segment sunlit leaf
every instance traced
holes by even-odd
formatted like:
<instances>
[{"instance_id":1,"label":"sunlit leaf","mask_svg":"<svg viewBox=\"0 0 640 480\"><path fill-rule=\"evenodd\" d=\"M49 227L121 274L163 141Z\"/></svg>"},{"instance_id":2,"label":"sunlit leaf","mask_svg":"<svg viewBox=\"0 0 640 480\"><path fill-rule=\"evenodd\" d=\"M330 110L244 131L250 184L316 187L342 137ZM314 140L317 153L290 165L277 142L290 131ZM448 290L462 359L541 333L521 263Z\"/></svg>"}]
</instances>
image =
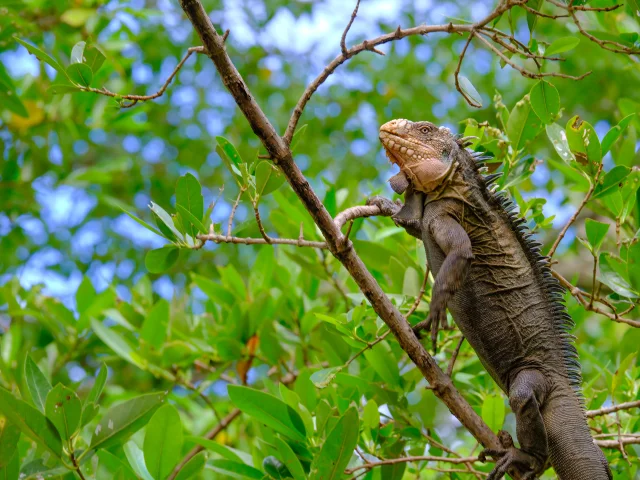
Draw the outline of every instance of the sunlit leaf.
<instances>
[{"instance_id":1,"label":"sunlit leaf","mask_svg":"<svg viewBox=\"0 0 640 480\"><path fill-rule=\"evenodd\" d=\"M577 47L580 42L579 36L569 36L556 39L551 44L545 51L545 56L551 56L560 53L566 52L572 50Z\"/></svg>"},{"instance_id":2,"label":"sunlit leaf","mask_svg":"<svg viewBox=\"0 0 640 480\"><path fill-rule=\"evenodd\" d=\"M136 397L114 406L107 411L94 431L89 448L94 449L105 448L123 441L145 425L154 413L161 405L165 401L166 394L165 392L147 394Z\"/></svg>"},{"instance_id":3,"label":"sunlit leaf","mask_svg":"<svg viewBox=\"0 0 640 480\"><path fill-rule=\"evenodd\" d=\"M242 386L228 385L228 391L232 401L242 411L258 420L278 432L298 441L304 442L306 438L306 433L304 425L298 413L285 403L273 396L247 387Z\"/></svg>"},{"instance_id":4,"label":"sunlit leaf","mask_svg":"<svg viewBox=\"0 0 640 480\"><path fill-rule=\"evenodd\" d=\"M474 86L468 78L462 75L458 75L459 83L461 89L473 103L472 107L473 106L478 108L482 107L482 98Z\"/></svg>"},{"instance_id":5,"label":"sunlit leaf","mask_svg":"<svg viewBox=\"0 0 640 480\"><path fill-rule=\"evenodd\" d=\"M530 92L530 98L531 106L536 114L544 124L550 124L558 113L560 106L560 99L557 89L547 81L541 80L534 85Z\"/></svg>"}]
</instances>

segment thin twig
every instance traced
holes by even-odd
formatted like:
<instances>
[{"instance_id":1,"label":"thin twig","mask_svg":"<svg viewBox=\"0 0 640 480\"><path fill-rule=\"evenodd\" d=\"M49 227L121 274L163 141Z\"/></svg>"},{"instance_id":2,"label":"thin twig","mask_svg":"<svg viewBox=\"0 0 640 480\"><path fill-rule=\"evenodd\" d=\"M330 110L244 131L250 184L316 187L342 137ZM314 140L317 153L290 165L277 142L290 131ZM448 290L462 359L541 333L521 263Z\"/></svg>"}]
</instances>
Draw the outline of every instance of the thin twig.
<instances>
[{"instance_id":1,"label":"thin twig","mask_svg":"<svg viewBox=\"0 0 640 480\"><path fill-rule=\"evenodd\" d=\"M270 241L269 243L263 238L228 236L214 233L210 233L205 235L198 235L197 238L203 241L212 241L216 243L226 243L250 245L268 245L281 244L324 249L328 248L327 242L312 241L301 239L276 238L270 237Z\"/></svg>"},{"instance_id":2,"label":"thin twig","mask_svg":"<svg viewBox=\"0 0 640 480\"><path fill-rule=\"evenodd\" d=\"M240 415L241 411L240 409L234 409L203 437L207 439L212 440L223 431ZM174 480L186 464L195 456L199 453L204 450L204 447L200 445L196 445L190 450L174 468L167 478L167 480Z\"/></svg>"},{"instance_id":3,"label":"thin twig","mask_svg":"<svg viewBox=\"0 0 640 480\"><path fill-rule=\"evenodd\" d=\"M618 314L615 310L611 313L604 310L595 305L589 306L589 302L584 299L591 295L581 290L570 282L558 272L552 269L551 274L558 279L563 286L568 289L572 296L574 296L585 309L602 315L618 323L624 323L637 328L640 328L640 321L623 318L622 314ZM624 313L630 312L633 308L628 308ZM597 301L604 301L601 299L597 299Z\"/></svg>"},{"instance_id":4,"label":"thin twig","mask_svg":"<svg viewBox=\"0 0 640 480\"><path fill-rule=\"evenodd\" d=\"M430 272L430 268L428 262L425 266L425 273L423 279L423 281L418 294L411 307L405 316L407 320L417 309L420 304L425 292L427 283L428 283L428 279Z\"/></svg>"},{"instance_id":5,"label":"thin twig","mask_svg":"<svg viewBox=\"0 0 640 480\"><path fill-rule=\"evenodd\" d=\"M342 35L340 45L343 56L346 56L348 54L346 46L346 37L357 15L358 9L360 4L360 0L357 0L357 2L350 19Z\"/></svg>"},{"instance_id":6,"label":"thin twig","mask_svg":"<svg viewBox=\"0 0 640 480\"><path fill-rule=\"evenodd\" d=\"M571 16L573 21L581 34L604 49L615 53L619 53L629 55L636 55L640 54L640 49L630 48L618 42L606 40L600 40L586 31L578 19L574 11L577 7L573 7L568 10ZM612 47L607 46L612 44Z\"/></svg>"},{"instance_id":7,"label":"thin twig","mask_svg":"<svg viewBox=\"0 0 640 480\"><path fill-rule=\"evenodd\" d=\"M257 203L255 201L253 204L254 214L260 233L263 238L267 244L271 244L272 242L272 238L268 236L261 221Z\"/></svg>"},{"instance_id":8,"label":"thin twig","mask_svg":"<svg viewBox=\"0 0 640 480\"><path fill-rule=\"evenodd\" d=\"M455 363L465 338L466 337L462 336L459 341L454 351L453 352L446 372L449 377L452 375L454 366Z\"/></svg>"},{"instance_id":9,"label":"thin twig","mask_svg":"<svg viewBox=\"0 0 640 480\"><path fill-rule=\"evenodd\" d=\"M524 4L520 6L529 12L540 17L551 19L566 18L570 16L567 14L551 15L543 13L539 11L532 8L525 4Z\"/></svg>"},{"instance_id":10,"label":"thin twig","mask_svg":"<svg viewBox=\"0 0 640 480\"><path fill-rule=\"evenodd\" d=\"M420 462L424 461L429 462L444 462L454 464L461 464L479 462L478 457L452 457L430 456L410 456L406 457L402 457L382 460L377 462L372 462L345 470L345 474L349 475L363 469L372 469L372 468L384 465L390 465L409 462ZM464 471L462 472L466 473L468 472Z\"/></svg>"},{"instance_id":11,"label":"thin twig","mask_svg":"<svg viewBox=\"0 0 640 480\"><path fill-rule=\"evenodd\" d=\"M122 103L120 108L129 108L140 102L152 100L161 96L164 94L169 85L188 59L194 53L206 54L206 49L202 46L189 48L184 56L158 91L149 95L143 95L121 94L115 93L108 90L104 87L100 89L89 87L79 87L79 90L83 91L111 97L118 99L129 100L131 103Z\"/></svg>"},{"instance_id":12,"label":"thin twig","mask_svg":"<svg viewBox=\"0 0 640 480\"><path fill-rule=\"evenodd\" d=\"M228 220L227 237L229 238L231 237L231 233L233 221L236 211L242 196L246 190L248 188L245 186L241 186L237 197L234 203Z\"/></svg>"},{"instance_id":13,"label":"thin twig","mask_svg":"<svg viewBox=\"0 0 640 480\"><path fill-rule=\"evenodd\" d=\"M532 72L518 65L511 60L492 44L482 36L479 35L475 36L501 59L507 64L522 74L520 75L533 79L539 79L545 77L552 77L563 78L577 81L582 79L591 74L591 71L585 73L579 76L575 76L559 73L552 72L548 73L542 72L538 73Z\"/></svg>"},{"instance_id":14,"label":"thin twig","mask_svg":"<svg viewBox=\"0 0 640 480\"><path fill-rule=\"evenodd\" d=\"M604 415L622 410L627 410L636 408L640 408L640 399L635 401L627 402L614 405L609 407L605 407L595 410L588 410L586 413L587 418L592 418L598 416Z\"/></svg>"},{"instance_id":15,"label":"thin twig","mask_svg":"<svg viewBox=\"0 0 640 480\"><path fill-rule=\"evenodd\" d=\"M469 105L476 108L481 108L483 105L479 104L466 94L459 84L459 75L461 68L462 63L468 48L471 42L475 35L475 31L471 31L463 48L460 54L457 65L456 69L454 72L454 81L455 87Z\"/></svg>"},{"instance_id":16,"label":"thin twig","mask_svg":"<svg viewBox=\"0 0 640 480\"><path fill-rule=\"evenodd\" d=\"M559 233L550 250L547 257L552 258L557 248L568 230L575 221L582 210L587 203L590 199L598 183L598 180L603 167L603 163L601 162L597 173L587 193L578 207L574 213L563 227Z\"/></svg>"}]
</instances>

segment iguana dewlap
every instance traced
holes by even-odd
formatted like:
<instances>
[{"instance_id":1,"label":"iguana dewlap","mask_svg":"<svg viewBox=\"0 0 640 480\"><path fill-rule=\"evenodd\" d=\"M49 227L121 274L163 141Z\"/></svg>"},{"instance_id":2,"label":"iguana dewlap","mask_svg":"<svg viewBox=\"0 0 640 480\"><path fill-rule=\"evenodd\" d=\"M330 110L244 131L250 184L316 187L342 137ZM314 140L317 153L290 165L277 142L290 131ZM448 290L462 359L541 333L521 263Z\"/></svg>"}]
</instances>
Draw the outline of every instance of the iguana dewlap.
<instances>
[{"instance_id":1,"label":"iguana dewlap","mask_svg":"<svg viewBox=\"0 0 640 480\"><path fill-rule=\"evenodd\" d=\"M445 319L447 309L491 376L507 395L517 423L516 431L520 448L514 448L507 433L501 434L504 450L482 452L497 459L496 466L487 480L501 479L509 469L514 467L526 473L523 478L532 479L543 472L549 460L561 480L611 480L611 474L604 455L594 443L587 424L580 392L581 374L573 339L569 332L573 324L562 301L564 290L552 276L546 258L541 255L538 243L532 240L525 221L512 212L516 206L502 193L494 194L488 188L496 176L483 177L478 170L482 159L468 150L445 128L440 128L428 122L416 122L400 119L385 123L380 129L380 139L391 161L400 167L400 173L391 180L394 190L405 193L405 205L401 208L389 200L377 197L369 201L392 212L395 221L413 235L423 240L431 270L435 276L428 320L415 326L417 332L429 323L436 326Z\"/></svg>"}]
</instances>

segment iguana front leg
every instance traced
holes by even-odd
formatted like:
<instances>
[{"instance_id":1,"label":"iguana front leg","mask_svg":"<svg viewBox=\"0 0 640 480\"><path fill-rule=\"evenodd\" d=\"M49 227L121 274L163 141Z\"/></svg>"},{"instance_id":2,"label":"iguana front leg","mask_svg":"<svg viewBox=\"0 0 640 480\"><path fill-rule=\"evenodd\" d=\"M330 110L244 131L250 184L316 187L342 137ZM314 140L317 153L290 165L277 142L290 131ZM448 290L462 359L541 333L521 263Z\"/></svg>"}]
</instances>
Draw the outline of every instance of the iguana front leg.
<instances>
[{"instance_id":1,"label":"iguana front leg","mask_svg":"<svg viewBox=\"0 0 640 480\"><path fill-rule=\"evenodd\" d=\"M436 276L432 292L432 298L428 318L414 326L414 331L419 338L420 332L429 326L431 327L431 338L434 350L436 350L438 328L446 324L446 308L450 299L462 285L467 275L473 256L471 242L463 227L452 217L446 214L442 214L430 220L428 225L423 225L424 235L430 235L445 255L445 258Z\"/></svg>"}]
</instances>

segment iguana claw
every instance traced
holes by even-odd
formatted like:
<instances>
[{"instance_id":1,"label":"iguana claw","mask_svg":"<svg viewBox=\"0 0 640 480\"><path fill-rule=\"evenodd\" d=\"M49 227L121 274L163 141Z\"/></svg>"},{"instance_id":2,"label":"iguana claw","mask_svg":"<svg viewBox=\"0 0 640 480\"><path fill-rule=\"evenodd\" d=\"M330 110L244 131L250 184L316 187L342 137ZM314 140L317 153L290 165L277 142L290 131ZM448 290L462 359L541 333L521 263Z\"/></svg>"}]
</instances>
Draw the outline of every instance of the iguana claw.
<instances>
[{"instance_id":1,"label":"iguana claw","mask_svg":"<svg viewBox=\"0 0 640 480\"><path fill-rule=\"evenodd\" d=\"M538 474L542 472L544 467L535 457L514 447L512 436L507 432L502 430L497 434L503 449L485 449L480 453L478 457L481 462L486 462L487 456L497 459L495 468L491 472L486 480L497 480L501 479L512 469L516 469L521 472L521 480L535 480Z\"/></svg>"},{"instance_id":2,"label":"iguana claw","mask_svg":"<svg viewBox=\"0 0 640 480\"><path fill-rule=\"evenodd\" d=\"M376 206L380 209L381 215L386 216L392 216L396 214L401 210L402 204L399 204L391 200L381 196L375 196L368 199L366 203L367 205Z\"/></svg>"},{"instance_id":3,"label":"iguana claw","mask_svg":"<svg viewBox=\"0 0 640 480\"><path fill-rule=\"evenodd\" d=\"M437 334L440 329L447 329L446 309L439 309L432 306L429 315L426 320L420 322L413 327L414 333L418 339L422 338L422 330L430 330L432 346L435 355L437 352Z\"/></svg>"}]
</instances>

